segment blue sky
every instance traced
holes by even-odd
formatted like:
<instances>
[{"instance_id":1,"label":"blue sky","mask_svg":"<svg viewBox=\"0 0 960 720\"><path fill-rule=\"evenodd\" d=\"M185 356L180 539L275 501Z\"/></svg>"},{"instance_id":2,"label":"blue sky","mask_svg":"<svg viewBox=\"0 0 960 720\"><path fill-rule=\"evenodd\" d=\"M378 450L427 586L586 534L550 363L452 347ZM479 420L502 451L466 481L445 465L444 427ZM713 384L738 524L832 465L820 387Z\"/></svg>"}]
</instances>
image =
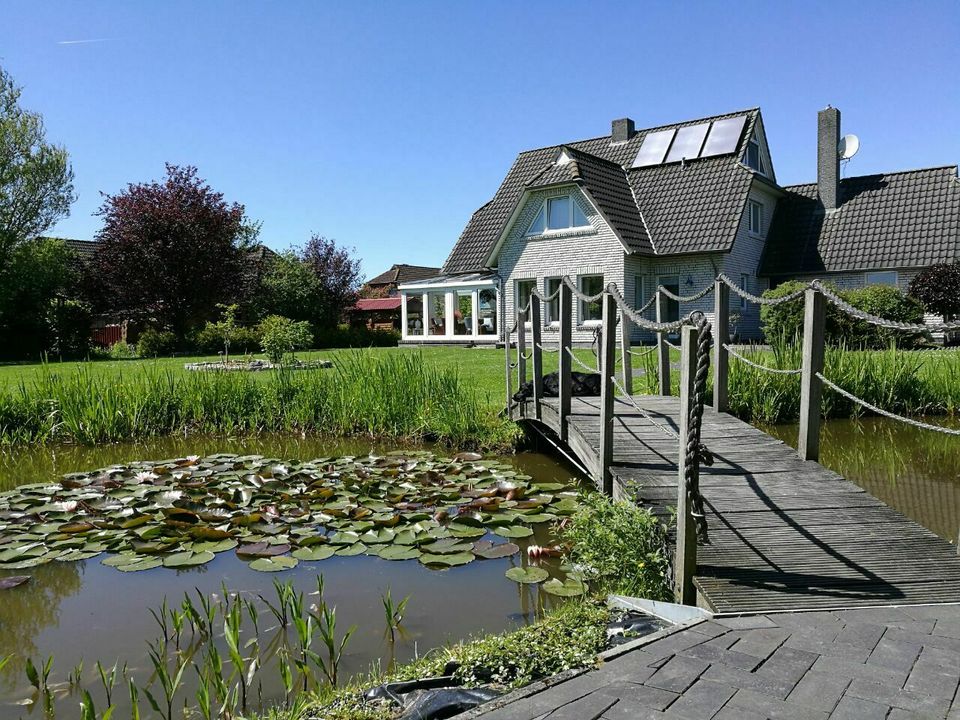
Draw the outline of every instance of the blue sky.
<instances>
[{"instance_id":1,"label":"blue sky","mask_svg":"<svg viewBox=\"0 0 960 720\"><path fill-rule=\"evenodd\" d=\"M166 162L196 165L204 178L263 223L262 240L276 249L304 242L313 231L355 247L369 276L396 262L440 265L473 211L490 198L516 155L522 149L608 134L611 118L630 116L643 127L760 105L780 183L810 182L815 176L816 111L829 103L843 110L843 131L859 134L862 149L845 171L851 175L960 162L960 2L666 2L310 2L46 2L3 0L0 28L0 62L24 88L22 105L44 114L50 139L69 148L79 199L53 234L86 239L95 236L100 192L116 193L128 183L158 179Z\"/></svg>"}]
</instances>

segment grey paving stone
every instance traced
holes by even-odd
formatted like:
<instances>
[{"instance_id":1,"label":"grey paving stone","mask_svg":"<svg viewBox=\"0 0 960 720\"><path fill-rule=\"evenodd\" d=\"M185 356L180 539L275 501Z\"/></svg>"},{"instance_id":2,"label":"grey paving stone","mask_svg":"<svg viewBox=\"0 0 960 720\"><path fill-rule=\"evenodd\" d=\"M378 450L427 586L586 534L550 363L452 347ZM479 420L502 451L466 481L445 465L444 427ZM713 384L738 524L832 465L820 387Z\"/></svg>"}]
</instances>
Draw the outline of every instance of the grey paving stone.
<instances>
[{"instance_id":1,"label":"grey paving stone","mask_svg":"<svg viewBox=\"0 0 960 720\"><path fill-rule=\"evenodd\" d=\"M695 630L699 633L707 635L711 637L715 637L726 634L731 629L713 620L709 620L695 626Z\"/></svg>"},{"instance_id":2,"label":"grey paving stone","mask_svg":"<svg viewBox=\"0 0 960 720\"><path fill-rule=\"evenodd\" d=\"M767 720L767 715L755 712L744 708L727 706L720 710L713 718L713 720Z\"/></svg>"},{"instance_id":3,"label":"grey paving stone","mask_svg":"<svg viewBox=\"0 0 960 720\"><path fill-rule=\"evenodd\" d=\"M781 701L786 697L793 686L785 687L783 683L774 681L754 673L731 667L718 664L714 664L703 673L702 678L721 683L740 689L747 689Z\"/></svg>"},{"instance_id":4,"label":"grey paving stone","mask_svg":"<svg viewBox=\"0 0 960 720\"><path fill-rule=\"evenodd\" d=\"M952 701L956 693L958 685L958 677L956 673L945 673L939 672L939 666L926 665L918 661L902 689L916 693L925 694Z\"/></svg>"},{"instance_id":5,"label":"grey paving stone","mask_svg":"<svg viewBox=\"0 0 960 720\"><path fill-rule=\"evenodd\" d=\"M920 645L891 639L884 637L879 641L868 659L866 664L877 665L893 669L910 671L919 655L922 648Z\"/></svg>"},{"instance_id":6,"label":"grey paving stone","mask_svg":"<svg viewBox=\"0 0 960 720\"><path fill-rule=\"evenodd\" d=\"M617 683L604 687L596 692L610 697L619 699L624 708L643 708L657 710L663 710L676 701L680 694L647 685L641 685L630 683Z\"/></svg>"},{"instance_id":7,"label":"grey paving stone","mask_svg":"<svg viewBox=\"0 0 960 720\"><path fill-rule=\"evenodd\" d=\"M907 606L901 607L900 610L911 617L918 620L925 619L936 619L943 618L958 617L958 606L954 605L938 604L940 605L929 605Z\"/></svg>"},{"instance_id":8,"label":"grey paving stone","mask_svg":"<svg viewBox=\"0 0 960 720\"><path fill-rule=\"evenodd\" d=\"M828 717L827 713L784 701L746 689L739 689L728 702L726 709L743 709L773 720L824 720Z\"/></svg>"},{"instance_id":9,"label":"grey paving stone","mask_svg":"<svg viewBox=\"0 0 960 720\"><path fill-rule=\"evenodd\" d=\"M579 699L558 708L545 717L549 720L596 720L612 707L619 703L619 699L600 693L591 693Z\"/></svg>"},{"instance_id":10,"label":"grey paving stone","mask_svg":"<svg viewBox=\"0 0 960 720\"><path fill-rule=\"evenodd\" d=\"M943 672L952 671L960 671L960 653L942 649L927 645L923 647L919 661L922 665L940 666Z\"/></svg>"},{"instance_id":11,"label":"grey paving stone","mask_svg":"<svg viewBox=\"0 0 960 720\"><path fill-rule=\"evenodd\" d=\"M841 611L837 613L840 620L846 623L863 623L883 625L888 625L900 622L908 622L916 619L896 607L874 607L872 608L861 608Z\"/></svg>"},{"instance_id":12,"label":"grey paving stone","mask_svg":"<svg viewBox=\"0 0 960 720\"><path fill-rule=\"evenodd\" d=\"M777 625L770 617L762 615L754 615L752 616L744 616L721 618L716 618L713 622L730 629L740 630L777 627Z\"/></svg>"},{"instance_id":13,"label":"grey paving stone","mask_svg":"<svg viewBox=\"0 0 960 720\"><path fill-rule=\"evenodd\" d=\"M831 720L885 720L891 708L887 705L878 703L846 695L840 701L834 711L830 716Z\"/></svg>"},{"instance_id":14,"label":"grey paving stone","mask_svg":"<svg viewBox=\"0 0 960 720\"><path fill-rule=\"evenodd\" d=\"M812 666L812 670L852 679L859 678L871 679L882 684L889 684L898 688L902 687L908 675L906 671L895 670L874 665L870 666L863 664L826 656L820 656Z\"/></svg>"},{"instance_id":15,"label":"grey paving stone","mask_svg":"<svg viewBox=\"0 0 960 720\"><path fill-rule=\"evenodd\" d=\"M777 690L777 697L785 699L807 672L819 656L805 651L792 648L779 647L754 673Z\"/></svg>"},{"instance_id":16,"label":"grey paving stone","mask_svg":"<svg viewBox=\"0 0 960 720\"><path fill-rule=\"evenodd\" d=\"M930 717L944 718L951 704L948 700L925 694L889 687L863 679L857 679L852 682L846 692L848 696L869 700L905 710L921 713L925 713Z\"/></svg>"},{"instance_id":17,"label":"grey paving stone","mask_svg":"<svg viewBox=\"0 0 960 720\"><path fill-rule=\"evenodd\" d=\"M872 651L886 630L886 626L866 623L852 622L845 625L838 635L834 642L838 643L847 644L867 649Z\"/></svg>"},{"instance_id":18,"label":"grey paving stone","mask_svg":"<svg viewBox=\"0 0 960 720\"><path fill-rule=\"evenodd\" d=\"M817 611L813 612L804 612L773 614L767 616L780 627L793 628L806 628L818 626L826 627L842 625L836 613L827 611Z\"/></svg>"},{"instance_id":19,"label":"grey paving stone","mask_svg":"<svg viewBox=\"0 0 960 720\"><path fill-rule=\"evenodd\" d=\"M639 708L632 708L619 703L611 708L602 716L601 720L661 720L668 717L662 712L655 710Z\"/></svg>"},{"instance_id":20,"label":"grey paving stone","mask_svg":"<svg viewBox=\"0 0 960 720\"><path fill-rule=\"evenodd\" d=\"M645 684L654 687L678 693L682 692L692 685L709 666L709 663L693 658L688 658L680 656L675 656L665 665L656 672Z\"/></svg>"},{"instance_id":21,"label":"grey paving stone","mask_svg":"<svg viewBox=\"0 0 960 720\"><path fill-rule=\"evenodd\" d=\"M896 628L889 628L885 636L891 639L919 644L925 647L933 647L956 653L960 653L960 639L948 637L935 634L927 635Z\"/></svg>"},{"instance_id":22,"label":"grey paving stone","mask_svg":"<svg viewBox=\"0 0 960 720\"><path fill-rule=\"evenodd\" d=\"M809 671L804 676L797 684L786 698L787 701L813 709L831 713L850 684L850 679L819 672Z\"/></svg>"},{"instance_id":23,"label":"grey paving stone","mask_svg":"<svg viewBox=\"0 0 960 720\"><path fill-rule=\"evenodd\" d=\"M724 684L701 678L695 682L692 686L669 707L668 715L689 718L693 720L700 720L711 717L722 708L733 695L736 689Z\"/></svg>"},{"instance_id":24,"label":"grey paving stone","mask_svg":"<svg viewBox=\"0 0 960 720\"><path fill-rule=\"evenodd\" d=\"M642 683L652 676L665 661L663 658L656 658L640 650L636 650L603 664L596 672L608 682L628 681L635 683Z\"/></svg>"},{"instance_id":25,"label":"grey paving stone","mask_svg":"<svg viewBox=\"0 0 960 720\"><path fill-rule=\"evenodd\" d=\"M753 631L733 645L730 649L740 653L751 655L763 660L768 657L787 640L791 631L779 628L767 628Z\"/></svg>"},{"instance_id":26,"label":"grey paving stone","mask_svg":"<svg viewBox=\"0 0 960 720\"><path fill-rule=\"evenodd\" d=\"M682 651L681 656L695 658L713 663L719 663L748 670L752 670L762 661L758 658L731 650L724 650L720 646L706 643Z\"/></svg>"},{"instance_id":27,"label":"grey paving stone","mask_svg":"<svg viewBox=\"0 0 960 720\"><path fill-rule=\"evenodd\" d=\"M931 715L914 712L895 707L894 706L886 717L886 720L942 720L943 715Z\"/></svg>"},{"instance_id":28,"label":"grey paving stone","mask_svg":"<svg viewBox=\"0 0 960 720\"><path fill-rule=\"evenodd\" d=\"M864 663L871 653L869 649L848 644L822 640L794 634L784 642L784 646L804 650L819 655L837 658L859 663Z\"/></svg>"},{"instance_id":29,"label":"grey paving stone","mask_svg":"<svg viewBox=\"0 0 960 720\"><path fill-rule=\"evenodd\" d=\"M955 619L951 618L947 619L941 618L936 620L935 626L932 633L941 636L955 638L960 638L960 618Z\"/></svg>"},{"instance_id":30,"label":"grey paving stone","mask_svg":"<svg viewBox=\"0 0 960 720\"><path fill-rule=\"evenodd\" d=\"M926 619L922 620L916 620L888 623L887 628L896 628L927 635L932 634L935 628L937 620L932 619Z\"/></svg>"}]
</instances>

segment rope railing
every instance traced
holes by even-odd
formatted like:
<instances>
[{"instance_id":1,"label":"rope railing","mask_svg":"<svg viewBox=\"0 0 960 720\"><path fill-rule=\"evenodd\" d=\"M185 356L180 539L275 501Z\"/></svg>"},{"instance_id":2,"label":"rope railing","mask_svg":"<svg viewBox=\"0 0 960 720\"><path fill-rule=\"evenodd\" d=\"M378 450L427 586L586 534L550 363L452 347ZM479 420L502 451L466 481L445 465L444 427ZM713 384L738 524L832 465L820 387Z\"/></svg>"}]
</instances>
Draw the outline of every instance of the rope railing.
<instances>
[{"instance_id":1,"label":"rope railing","mask_svg":"<svg viewBox=\"0 0 960 720\"><path fill-rule=\"evenodd\" d=\"M536 343L535 346L543 352L550 353L554 353L559 352L559 348L544 347L541 343Z\"/></svg>"},{"instance_id":2,"label":"rope railing","mask_svg":"<svg viewBox=\"0 0 960 720\"><path fill-rule=\"evenodd\" d=\"M778 298L766 298L754 295L745 290L724 274L722 273L716 278L725 284L736 294L742 298L752 303L761 305L774 306L790 302L803 297L805 293L806 288L801 289Z\"/></svg>"},{"instance_id":3,"label":"rope railing","mask_svg":"<svg viewBox=\"0 0 960 720\"><path fill-rule=\"evenodd\" d=\"M663 286L658 286L657 290L665 296L675 301L687 303L696 301L710 294L714 289L714 285L710 284L703 288L703 289L692 295L686 296L675 294L668 290Z\"/></svg>"},{"instance_id":4,"label":"rope railing","mask_svg":"<svg viewBox=\"0 0 960 720\"><path fill-rule=\"evenodd\" d=\"M612 381L614 385L622 395L624 400L636 410L650 423L672 439L679 440L680 436L677 432L670 427L661 423L650 415L648 411L641 407L627 391L617 378L613 376Z\"/></svg>"},{"instance_id":5,"label":"rope railing","mask_svg":"<svg viewBox=\"0 0 960 720\"><path fill-rule=\"evenodd\" d=\"M549 303L558 297L560 292L560 287L559 285L553 292L548 295L541 293L538 288L533 288L531 291L531 296L536 296L543 302Z\"/></svg>"},{"instance_id":6,"label":"rope railing","mask_svg":"<svg viewBox=\"0 0 960 720\"><path fill-rule=\"evenodd\" d=\"M927 423L882 409L856 396L832 382L821 373L817 371L816 377L829 388L851 401L879 415L919 428L956 436L960 436L960 429L950 428Z\"/></svg>"},{"instance_id":7,"label":"rope railing","mask_svg":"<svg viewBox=\"0 0 960 720\"><path fill-rule=\"evenodd\" d=\"M560 281L569 288L575 297L586 303L592 303L601 299L606 292L606 289L601 290L600 292L594 295L587 295L580 290L575 282L568 276L563 276Z\"/></svg>"},{"instance_id":8,"label":"rope railing","mask_svg":"<svg viewBox=\"0 0 960 720\"><path fill-rule=\"evenodd\" d=\"M960 321L933 323L909 323L891 320L861 310L844 300L835 293L815 279L809 286L820 291L826 299L848 315L882 328L887 329L906 332L948 331L960 329Z\"/></svg>"},{"instance_id":9,"label":"rope railing","mask_svg":"<svg viewBox=\"0 0 960 720\"><path fill-rule=\"evenodd\" d=\"M736 351L730 344L724 343L723 347L730 355L749 366L760 370L775 374L788 375L800 375L803 369L783 369L770 367L753 361Z\"/></svg>"},{"instance_id":10,"label":"rope railing","mask_svg":"<svg viewBox=\"0 0 960 720\"><path fill-rule=\"evenodd\" d=\"M585 370L590 373L599 373L600 371L598 367L591 367L587 365L578 358L574 352L572 348L566 348L567 353L575 363Z\"/></svg>"},{"instance_id":11,"label":"rope railing","mask_svg":"<svg viewBox=\"0 0 960 720\"><path fill-rule=\"evenodd\" d=\"M663 340L664 344L673 349L678 351L682 350L680 346L676 344L671 342L665 338Z\"/></svg>"},{"instance_id":12,"label":"rope railing","mask_svg":"<svg viewBox=\"0 0 960 720\"><path fill-rule=\"evenodd\" d=\"M643 351L627 350L628 354L637 357L643 357L652 353L656 351L657 347L654 345Z\"/></svg>"}]
</instances>

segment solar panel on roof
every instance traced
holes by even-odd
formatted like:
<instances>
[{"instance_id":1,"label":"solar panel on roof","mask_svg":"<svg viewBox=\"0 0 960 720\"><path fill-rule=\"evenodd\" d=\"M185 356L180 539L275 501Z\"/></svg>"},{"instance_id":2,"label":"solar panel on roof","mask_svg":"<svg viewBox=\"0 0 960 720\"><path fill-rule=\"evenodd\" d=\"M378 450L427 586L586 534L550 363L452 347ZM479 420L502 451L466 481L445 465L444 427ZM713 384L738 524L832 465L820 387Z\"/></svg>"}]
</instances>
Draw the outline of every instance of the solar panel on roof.
<instances>
[{"instance_id":1,"label":"solar panel on roof","mask_svg":"<svg viewBox=\"0 0 960 720\"><path fill-rule=\"evenodd\" d=\"M708 122L698 125L683 127L677 130L676 135L665 162L675 162L685 159L694 159L698 157L709 126Z\"/></svg>"},{"instance_id":2,"label":"solar panel on roof","mask_svg":"<svg viewBox=\"0 0 960 720\"><path fill-rule=\"evenodd\" d=\"M660 164L663 160L673 138L675 130L673 129L649 133L645 136L643 142L634 162L632 167L642 167Z\"/></svg>"},{"instance_id":3,"label":"solar panel on roof","mask_svg":"<svg viewBox=\"0 0 960 720\"><path fill-rule=\"evenodd\" d=\"M699 157L710 157L734 152L737 148L746 120L746 115L714 121L711 127L710 132L702 151Z\"/></svg>"}]
</instances>

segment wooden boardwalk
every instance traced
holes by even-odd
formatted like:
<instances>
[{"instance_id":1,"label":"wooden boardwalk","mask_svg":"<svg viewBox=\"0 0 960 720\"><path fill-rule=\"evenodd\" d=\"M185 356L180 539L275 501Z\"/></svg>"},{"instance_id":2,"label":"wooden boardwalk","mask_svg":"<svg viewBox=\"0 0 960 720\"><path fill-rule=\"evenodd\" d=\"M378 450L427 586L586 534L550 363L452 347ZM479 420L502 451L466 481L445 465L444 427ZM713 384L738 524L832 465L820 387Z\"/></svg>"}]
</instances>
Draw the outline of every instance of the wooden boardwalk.
<instances>
[{"instance_id":1,"label":"wooden boardwalk","mask_svg":"<svg viewBox=\"0 0 960 720\"><path fill-rule=\"evenodd\" d=\"M813 462L803 462L792 448L734 417L706 409L701 438L716 458L712 467L702 466L700 484L707 516L709 543L700 546L695 582L700 606L719 613L736 613L960 602L960 561L955 547L838 475ZM612 469L615 496L634 498L665 518L677 501L677 441L652 424L625 401L617 399L614 420L614 455ZM592 472L598 464L600 398L572 398L569 445ZM637 396L636 401L658 421L676 430L680 404L677 397ZM543 400L542 421L553 430L560 431L556 397ZM527 418L533 417L533 402L527 405Z\"/></svg>"}]
</instances>

